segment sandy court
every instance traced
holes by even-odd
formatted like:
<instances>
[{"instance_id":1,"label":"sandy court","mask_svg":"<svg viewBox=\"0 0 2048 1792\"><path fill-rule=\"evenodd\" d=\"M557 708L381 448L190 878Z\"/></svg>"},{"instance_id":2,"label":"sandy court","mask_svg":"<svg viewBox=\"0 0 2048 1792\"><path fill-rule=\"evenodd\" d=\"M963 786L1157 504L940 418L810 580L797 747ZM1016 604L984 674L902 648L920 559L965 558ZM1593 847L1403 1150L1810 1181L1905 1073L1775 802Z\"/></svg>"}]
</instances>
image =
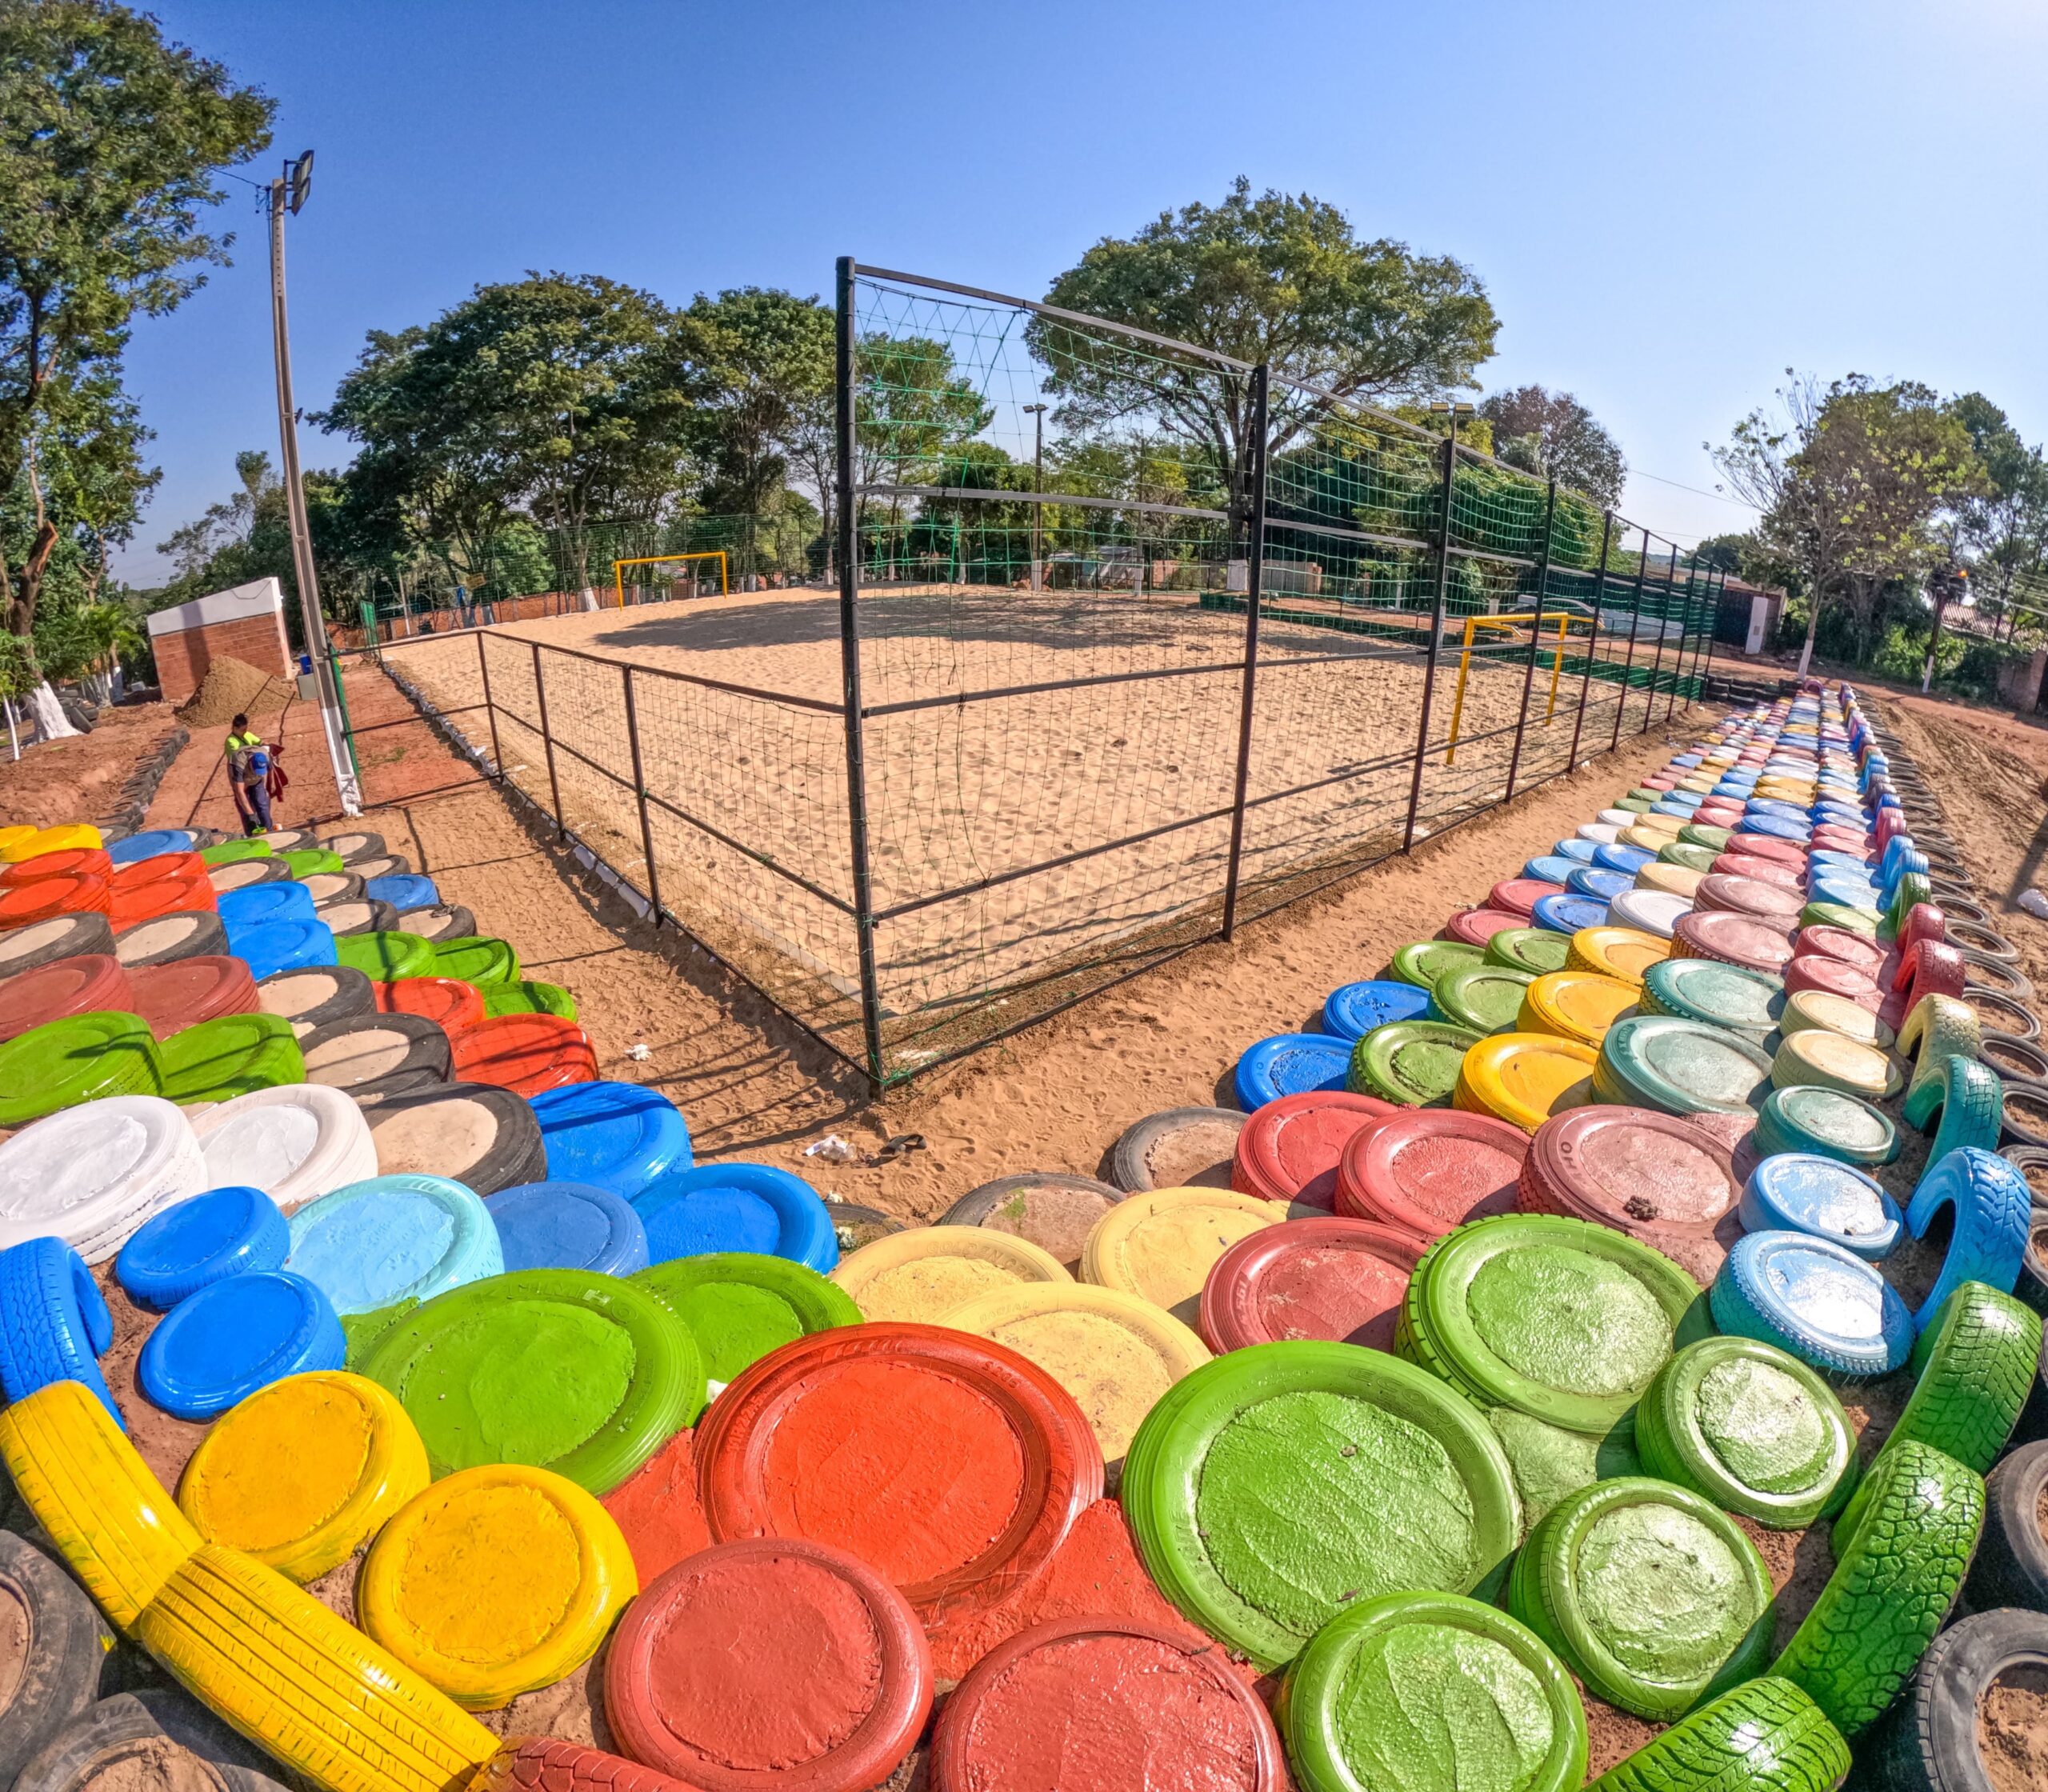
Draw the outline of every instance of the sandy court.
<instances>
[{"instance_id":1,"label":"sandy court","mask_svg":"<svg viewBox=\"0 0 2048 1792\"><path fill-rule=\"evenodd\" d=\"M910 1064L958 1039L954 1010L993 991L1028 1009L1214 926L1226 877L1242 688L1243 618L1176 597L935 586L864 597L861 666L878 971L893 1060ZM790 590L575 614L389 648L389 662L445 712L482 704L486 674L503 761L522 789L552 805L541 710L556 743L553 783L570 825L638 882L648 857L632 792L624 667L631 664L655 871L666 906L814 1026L850 1036L858 983L837 594ZM1368 863L1398 847L1407 813L1427 659L1413 628L1393 640L1266 618L1262 628L1241 873L1247 911L1270 907L1303 882ZM1454 758L1447 753L1459 655L1446 650L1437 666L1419 808L1420 832L1450 824L1502 795L1526 688L1530 710L1516 770L1519 789L1564 769L1577 728L1582 760L1610 743L1619 686L1591 680L1581 726L1579 670L1558 678L1547 648L1531 666L1526 640L1503 640L1472 654ZM658 675L663 671L776 694L763 697ZM1642 727L1646 697L1631 692L1625 728ZM479 740L487 731L481 709L459 723Z\"/></svg>"}]
</instances>

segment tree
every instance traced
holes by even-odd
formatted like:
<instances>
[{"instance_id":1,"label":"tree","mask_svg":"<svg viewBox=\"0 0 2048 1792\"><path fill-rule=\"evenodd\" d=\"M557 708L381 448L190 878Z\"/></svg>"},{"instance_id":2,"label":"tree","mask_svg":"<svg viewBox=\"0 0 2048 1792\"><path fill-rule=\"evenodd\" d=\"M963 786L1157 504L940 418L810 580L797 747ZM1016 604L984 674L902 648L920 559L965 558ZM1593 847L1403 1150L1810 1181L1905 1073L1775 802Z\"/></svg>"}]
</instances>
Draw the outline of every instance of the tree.
<instances>
[{"instance_id":1,"label":"tree","mask_svg":"<svg viewBox=\"0 0 2048 1792\"><path fill-rule=\"evenodd\" d=\"M1339 209L1309 196L1268 192L1255 198L1242 177L1218 206L1197 203L1161 215L1130 238L1103 238L1050 285L1049 304L1154 333L1250 363L1266 362L1280 379L1302 382L1340 401L1374 402L1428 398L1472 385L1474 370L1492 354L1498 320L1482 285L1466 266L1450 258L1420 256L1391 239L1361 240ZM1248 375L1148 350L1134 352L1084 327L1037 315L1026 331L1032 349L1050 369L1046 389L1060 400L1058 422L1075 432L1126 425L1167 431L1214 464L1229 494L1232 540L1239 539L1250 510L1250 385ZM1269 451L1281 454L1311 433L1328 400L1275 381L1269 397Z\"/></svg>"},{"instance_id":2,"label":"tree","mask_svg":"<svg viewBox=\"0 0 2048 1792\"><path fill-rule=\"evenodd\" d=\"M82 392L114 378L134 317L168 314L201 283L198 263L225 263L232 238L200 230L202 209L221 202L214 175L268 146L273 102L253 89L237 86L223 66L164 39L154 20L105 0L0 0L0 493L15 488L42 427ZM12 633L31 634L42 582L62 526L46 515L27 546L0 562L0 595Z\"/></svg>"},{"instance_id":3,"label":"tree","mask_svg":"<svg viewBox=\"0 0 2048 1792\"><path fill-rule=\"evenodd\" d=\"M1612 436L1574 395L1531 385L1488 396L1478 406L1479 414L1492 426L1495 456L1507 464L1590 495L1610 510L1619 502L1626 470L1622 450Z\"/></svg>"},{"instance_id":4,"label":"tree","mask_svg":"<svg viewBox=\"0 0 2048 1792\"><path fill-rule=\"evenodd\" d=\"M1693 564L1708 571L1739 575L1742 570L1745 546L1753 545L1753 538L1746 534L1725 534L1702 538L1694 547L1690 557Z\"/></svg>"},{"instance_id":5,"label":"tree","mask_svg":"<svg viewBox=\"0 0 2048 1792\"><path fill-rule=\"evenodd\" d=\"M2039 446L2030 448L2010 424L2004 411L1980 394L1971 393L1954 401L1954 411L1969 434L1984 472L1982 490L1962 498L1954 507L1957 545L1970 563L1975 602L1991 618L2007 617L2015 587L2040 570L2048 554L2048 464Z\"/></svg>"}]
</instances>

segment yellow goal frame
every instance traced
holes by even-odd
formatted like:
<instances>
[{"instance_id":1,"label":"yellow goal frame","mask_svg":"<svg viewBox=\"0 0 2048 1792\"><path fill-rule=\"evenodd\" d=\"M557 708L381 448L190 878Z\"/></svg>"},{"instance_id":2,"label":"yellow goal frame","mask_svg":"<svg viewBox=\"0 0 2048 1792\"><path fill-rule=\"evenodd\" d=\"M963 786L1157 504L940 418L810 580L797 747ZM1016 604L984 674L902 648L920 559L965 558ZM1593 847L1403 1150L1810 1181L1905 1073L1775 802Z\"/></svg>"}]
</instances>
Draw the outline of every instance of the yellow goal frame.
<instances>
[{"instance_id":1,"label":"yellow goal frame","mask_svg":"<svg viewBox=\"0 0 2048 1792\"><path fill-rule=\"evenodd\" d=\"M1521 626L1533 624L1539 637L1544 625L1554 622L1557 625L1552 672L1544 720L1546 726L1554 714L1569 628L1573 621L1587 623L1586 650L1590 654L1598 628L1598 615L1582 615L1571 610L1468 616L1464 624L1460 662L1444 764L1454 764L1471 658L1478 632L1483 628L1510 630Z\"/></svg>"},{"instance_id":2,"label":"yellow goal frame","mask_svg":"<svg viewBox=\"0 0 2048 1792\"><path fill-rule=\"evenodd\" d=\"M616 559L613 562L617 607L625 608L623 569L643 565L670 564L699 560L717 560L718 569L720 595L729 594L728 560L726 550L697 551L634 558Z\"/></svg>"}]
</instances>

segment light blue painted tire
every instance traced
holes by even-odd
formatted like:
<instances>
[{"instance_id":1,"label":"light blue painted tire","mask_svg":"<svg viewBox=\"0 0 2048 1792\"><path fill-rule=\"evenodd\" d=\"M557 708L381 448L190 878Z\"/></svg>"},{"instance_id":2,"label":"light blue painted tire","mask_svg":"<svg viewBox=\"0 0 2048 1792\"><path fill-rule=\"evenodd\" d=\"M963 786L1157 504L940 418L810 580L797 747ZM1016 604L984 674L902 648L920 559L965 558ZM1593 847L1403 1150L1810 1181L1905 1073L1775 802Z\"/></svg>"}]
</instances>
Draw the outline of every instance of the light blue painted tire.
<instances>
[{"instance_id":1,"label":"light blue painted tire","mask_svg":"<svg viewBox=\"0 0 2048 1792\"><path fill-rule=\"evenodd\" d=\"M1747 1180L1738 1210L1745 1232L1794 1231L1828 1240L1868 1262L1878 1262L1894 1251L1903 1232L1901 1212L1890 1195L1868 1174L1835 1158L1816 1154L1785 1153L1762 1158Z\"/></svg>"},{"instance_id":2,"label":"light blue painted tire","mask_svg":"<svg viewBox=\"0 0 2048 1792\"><path fill-rule=\"evenodd\" d=\"M284 1267L318 1286L340 1315L372 1311L406 1300L425 1301L463 1284L503 1273L499 1236L483 1202L469 1187L445 1178L402 1174L377 1176L336 1190L301 1208L290 1218L290 1251Z\"/></svg>"},{"instance_id":3,"label":"light blue painted tire","mask_svg":"<svg viewBox=\"0 0 2048 1792\"><path fill-rule=\"evenodd\" d=\"M1954 1206L1954 1233L1941 1274L1914 1318L1916 1327L1924 1328L1934 1318L1948 1298L1966 1281L1978 1281L2006 1294L2014 1289L2027 1248L2031 1200L2029 1187L2021 1170L1993 1151L1967 1146L1945 1155L1923 1175L1906 1210L1906 1224L1913 1238L1921 1238L1943 1207Z\"/></svg>"},{"instance_id":4,"label":"light blue painted tire","mask_svg":"<svg viewBox=\"0 0 2048 1792\"><path fill-rule=\"evenodd\" d=\"M1751 1232L1737 1242L1716 1277L1709 1295L1714 1320L1722 1333L1769 1342L1824 1373L1846 1378L1869 1378L1890 1373L1907 1362L1916 1335L1913 1318L1902 1301L1872 1266L1839 1246L1794 1231ZM1824 1297L1840 1310L1854 1312L1858 1322L1854 1329L1826 1329L1798 1310L1802 1295Z\"/></svg>"}]
</instances>

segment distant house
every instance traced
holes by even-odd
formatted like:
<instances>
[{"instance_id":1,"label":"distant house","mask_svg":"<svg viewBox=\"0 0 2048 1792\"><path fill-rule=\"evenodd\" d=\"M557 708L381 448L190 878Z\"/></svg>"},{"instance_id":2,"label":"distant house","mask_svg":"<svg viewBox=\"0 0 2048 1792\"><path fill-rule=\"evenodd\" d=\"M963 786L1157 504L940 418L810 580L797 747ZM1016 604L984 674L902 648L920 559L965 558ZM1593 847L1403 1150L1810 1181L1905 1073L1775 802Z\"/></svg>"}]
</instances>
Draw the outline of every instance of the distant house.
<instances>
[{"instance_id":1,"label":"distant house","mask_svg":"<svg viewBox=\"0 0 2048 1792\"><path fill-rule=\"evenodd\" d=\"M1714 632L1714 640L1752 657L1768 651L1777 638L1786 595L1782 590L1755 586L1730 574L1722 589Z\"/></svg>"}]
</instances>

